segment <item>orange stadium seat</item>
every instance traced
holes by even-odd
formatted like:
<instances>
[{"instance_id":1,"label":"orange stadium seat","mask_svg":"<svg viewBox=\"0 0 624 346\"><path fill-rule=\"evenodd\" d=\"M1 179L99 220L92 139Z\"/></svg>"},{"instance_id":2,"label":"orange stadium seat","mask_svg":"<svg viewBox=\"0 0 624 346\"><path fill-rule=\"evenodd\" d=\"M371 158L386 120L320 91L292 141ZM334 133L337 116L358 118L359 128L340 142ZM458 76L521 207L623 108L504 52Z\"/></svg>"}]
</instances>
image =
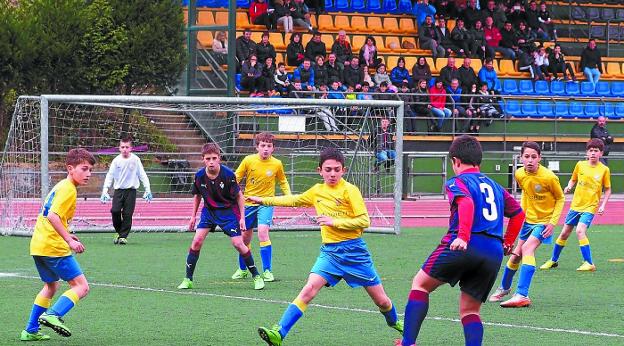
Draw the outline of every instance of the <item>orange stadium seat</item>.
<instances>
[{"instance_id":1,"label":"orange stadium seat","mask_svg":"<svg viewBox=\"0 0 624 346\"><path fill-rule=\"evenodd\" d=\"M417 61L417 57L415 56L407 55L409 56L405 56L405 67L410 71L410 75L413 67L416 63Z\"/></svg>"},{"instance_id":2,"label":"orange stadium seat","mask_svg":"<svg viewBox=\"0 0 624 346\"><path fill-rule=\"evenodd\" d=\"M474 70L476 74L478 74L482 67L482 63L480 59L471 59L471 66ZM457 66L463 64L463 58L461 61L457 62L456 63Z\"/></svg>"},{"instance_id":3,"label":"orange stadium seat","mask_svg":"<svg viewBox=\"0 0 624 346\"><path fill-rule=\"evenodd\" d=\"M367 28L369 32L380 33L385 33L386 31L383 26L382 23L381 18L376 16L375 16L368 17L367 25L366 28Z\"/></svg>"},{"instance_id":4,"label":"orange stadium seat","mask_svg":"<svg viewBox=\"0 0 624 346\"><path fill-rule=\"evenodd\" d=\"M263 32L257 31L252 31L251 34L251 40L257 43L261 42Z\"/></svg>"},{"instance_id":5,"label":"orange stadium seat","mask_svg":"<svg viewBox=\"0 0 624 346\"><path fill-rule=\"evenodd\" d=\"M255 25L250 23L247 13L243 12L237 12L236 15L236 27L245 29L254 27ZM213 18L213 23L210 25L214 25L214 20Z\"/></svg>"},{"instance_id":6,"label":"orange stadium seat","mask_svg":"<svg viewBox=\"0 0 624 346\"><path fill-rule=\"evenodd\" d=\"M318 19L318 27L320 31L334 31L334 26L332 18L332 16L328 15L320 15Z\"/></svg>"},{"instance_id":7,"label":"orange stadium seat","mask_svg":"<svg viewBox=\"0 0 624 346\"><path fill-rule=\"evenodd\" d=\"M496 71L502 75L507 76L516 77L521 76L525 73L521 71L517 71L512 60L508 59L501 59L499 62L499 71Z\"/></svg>"},{"instance_id":8,"label":"orange stadium seat","mask_svg":"<svg viewBox=\"0 0 624 346\"><path fill-rule=\"evenodd\" d=\"M383 26L386 31L394 33L403 33L404 31L400 29L396 18L394 17L387 17L383 19Z\"/></svg>"},{"instance_id":9,"label":"orange stadium seat","mask_svg":"<svg viewBox=\"0 0 624 346\"><path fill-rule=\"evenodd\" d=\"M348 17L343 15L336 15L334 18L334 26L335 30L344 30L348 31L351 30L351 26L350 26Z\"/></svg>"},{"instance_id":10,"label":"orange stadium seat","mask_svg":"<svg viewBox=\"0 0 624 346\"><path fill-rule=\"evenodd\" d=\"M198 25L214 25L215 23L214 16L212 11L197 11L197 21ZM246 15L244 16L248 24L249 20L247 18L246 12L241 14Z\"/></svg>"},{"instance_id":11,"label":"orange stadium seat","mask_svg":"<svg viewBox=\"0 0 624 346\"><path fill-rule=\"evenodd\" d=\"M403 53L407 52L407 50L402 48L399 39L399 37L395 36L386 36L385 41L385 48L389 51L399 53Z\"/></svg>"},{"instance_id":12,"label":"orange stadium seat","mask_svg":"<svg viewBox=\"0 0 624 346\"><path fill-rule=\"evenodd\" d=\"M439 70L437 70L435 62L432 57L428 56L424 58L426 59L426 61L429 66L430 70L431 70L432 74L438 74L439 72Z\"/></svg>"},{"instance_id":13,"label":"orange stadium seat","mask_svg":"<svg viewBox=\"0 0 624 346\"><path fill-rule=\"evenodd\" d=\"M333 35L329 33L324 33L321 37L321 41L325 43L326 47L327 52L331 51L331 48L335 40L334 39Z\"/></svg>"},{"instance_id":14,"label":"orange stadium seat","mask_svg":"<svg viewBox=\"0 0 624 346\"><path fill-rule=\"evenodd\" d=\"M209 48L212 46L213 38L213 33L210 31L198 31L197 34L197 39L201 45L201 46L205 48Z\"/></svg>"},{"instance_id":15,"label":"orange stadium seat","mask_svg":"<svg viewBox=\"0 0 624 346\"><path fill-rule=\"evenodd\" d=\"M373 36L374 39L379 52L385 51L389 51L388 50L385 45L385 41L383 36Z\"/></svg>"},{"instance_id":16,"label":"orange stadium seat","mask_svg":"<svg viewBox=\"0 0 624 346\"><path fill-rule=\"evenodd\" d=\"M437 58L436 63L436 69L438 73L443 67L447 66L448 62L448 59L446 58ZM433 71L432 72L433 74Z\"/></svg>"},{"instance_id":17,"label":"orange stadium seat","mask_svg":"<svg viewBox=\"0 0 624 346\"><path fill-rule=\"evenodd\" d=\"M275 49L284 49L287 47L284 43L283 37L281 33L271 33L269 37L269 42L273 45Z\"/></svg>"},{"instance_id":18,"label":"orange stadium seat","mask_svg":"<svg viewBox=\"0 0 624 346\"><path fill-rule=\"evenodd\" d=\"M417 32L416 28L415 27L415 22L413 18L400 18L399 22L399 26L404 34L416 34Z\"/></svg>"},{"instance_id":19,"label":"orange stadium seat","mask_svg":"<svg viewBox=\"0 0 624 346\"><path fill-rule=\"evenodd\" d=\"M389 74L391 70L398 65L398 60L399 56L388 56L386 60L386 70L387 70Z\"/></svg>"},{"instance_id":20,"label":"orange stadium seat","mask_svg":"<svg viewBox=\"0 0 624 346\"><path fill-rule=\"evenodd\" d=\"M352 36L352 49L355 53L359 53L360 48L364 45L366 40L366 36L362 35L356 35Z\"/></svg>"},{"instance_id":21,"label":"orange stadium seat","mask_svg":"<svg viewBox=\"0 0 624 346\"><path fill-rule=\"evenodd\" d=\"M601 74L601 78L606 79L618 79L622 78L622 73L620 63L616 62L606 62L608 63L603 63L603 74Z\"/></svg>"},{"instance_id":22,"label":"orange stadium seat","mask_svg":"<svg viewBox=\"0 0 624 346\"><path fill-rule=\"evenodd\" d=\"M351 19L351 31L356 34L363 34L367 33L366 27L367 29L365 18L362 16L352 16Z\"/></svg>"},{"instance_id":23,"label":"orange stadium seat","mask_svg":"<svg viewBox=\"0 0 624 346\"><path fill-rule=\"evenodd\" d=\"M228 25L228 13L226 12L221 11L215 13L215 24L220 25Z\"/></svg>"}]
</instances>

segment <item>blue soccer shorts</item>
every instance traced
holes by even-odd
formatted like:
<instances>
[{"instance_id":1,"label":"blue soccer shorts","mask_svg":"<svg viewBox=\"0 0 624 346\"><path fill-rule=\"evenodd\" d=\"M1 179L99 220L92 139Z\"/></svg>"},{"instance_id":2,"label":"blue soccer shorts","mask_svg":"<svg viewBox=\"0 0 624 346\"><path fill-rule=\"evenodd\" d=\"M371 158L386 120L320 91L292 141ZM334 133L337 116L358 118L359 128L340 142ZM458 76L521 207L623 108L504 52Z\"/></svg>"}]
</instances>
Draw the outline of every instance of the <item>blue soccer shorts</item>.
<instances>
[{"instance_id":1,"label":"blue soccer shorts","mask_svg":"<svg viewBox=\"0 0 624 346\"><path fill-rule=\"evenodd\" d=\"M594 213L584 212L580 212L570 209L567 215L565 220L565 224L568 225L576 226L579 222L584 224L588 227L590 226L592 222L594 217Z\"/></svg>"},{"instance_id":2,"label":"blue soccer shorts","mask_svg":"<svg viewBox=\"0 0 624 346\"><path fill-rule=\"evenodd\" d=\"M198 229L210 229L214 230L218 225L224 233L230 237L240 236L241 232L239 223L240 217L238 210L234 209L210 209L203 207L199 224L197 226Z\"/></svg>"},{"instance_id":3,"label":"blue soccer shorts","mask_svg":"<svg viewBox=\"0 0 624 346\"><path fill-rule=\"evenodd\" d=\"M60 279L65 281L69 281L79 276L83 273L78 263L73 255L61 257L39 256L32 256L33 258L40 277L43 282L48 283L56 282Z\"/></svg>"},{"instance_id":4,"label":"blue soccer shorts","mask_svg":"<svg viewBox=\"0 0 624 346\"><path fill-rule=\"evenodd\" d=\"M270 206L259 205L257 206L245 206L245 220L247 229L257 228L259 224L260 225L264 225L271 226L273 217L274 207Z\"/></svg>"},{"instance_id":5,"label":"blue soccer shorts","mask_svg":"<svg viewBox=\"0 0 624 346\"><path fill-rule=\"evenodd\" d=\"M327 282L327 287L334 287L342 278L351 287L367 287L381 284L381 281L377 273L368 249L366 244L363 239L359 238L336 243L322 244L321 251L314 265L310 272L322 276Z\"/></svg>"},{"instance_id":6,"label":"blue soccer shorts","mask_svg":"<svg viewBox=\"0 0 624 346\"><path fill-rule=\"evenodd\" d=\"M457 233L447 233L443 238L439 246L434 250L421 267L422 270L435 279L448 283L453 286L459 283L461 291L482 302L486 302L490 291L494 284L503 258L503 252L502 241L498 238L479 233L472 233L471 238L465 251L452 250L448 247L457 236Z\"/></svg>"},{"instance_id":7,"label":"blue soccer shorts","mask_svg":"<svg viewBox=\"0 0 624 346\"><path fill-rule=\"evenodd\" d=\"M549 237L543 238L542 233L546 226L545 224L533 224L525 222L520 232L519 239L525 241L531 236L535 237L541 242L545 244L551 244L553 236L552 233Z\"/></svg>"}]
</instances>

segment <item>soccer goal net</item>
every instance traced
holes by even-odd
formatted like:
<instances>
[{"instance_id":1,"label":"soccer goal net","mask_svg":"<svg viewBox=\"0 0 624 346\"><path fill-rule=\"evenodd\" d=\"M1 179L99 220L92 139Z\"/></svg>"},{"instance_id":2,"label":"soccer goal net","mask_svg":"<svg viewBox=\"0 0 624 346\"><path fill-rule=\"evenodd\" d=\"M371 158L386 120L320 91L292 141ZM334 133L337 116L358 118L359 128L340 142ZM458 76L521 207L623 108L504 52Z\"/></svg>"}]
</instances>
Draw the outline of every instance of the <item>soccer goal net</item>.
<instances>
[{"instance_id":1,"label":"soccer goal net","mask_svg":"<svg viewBox=\"0 0 624 346\"><path fill-rule=\"evenodd\" d=\"M186 229L192 208L191 189L194 173L203 166L201 159L201 146L208 142L218 143L223 151L222 163L235 170L246 155L255 153L254 135L266 130L276 136L274 156L282 161L293 193L301 193L322 180L317 171L320 149L327 147L337 147L344 153L348 170L344 178L359 187L366 202L371 219L371 227L366 231L396 233L400 231L400 203L402 195L402 161L403 103L399 101L370 101L313 99L116 96L47 95L38 97L20 97L17 102L8 136L1 159L0 174L0 231L4 234L30 234L41 207L42 200L56 183L66 177L65 156L70 148L85 147L96 156L97 162L88 185L79 188L76 214L70 226L74 231L113 231L110 211L111 203L102 204L99 199L109 165L118 152L119 138L130 136L133 140L133 152L141 158L150 181L154 199L151 203L137 200L132 231L181 231ZM316 230L313 208L275 208L273 229L294 230ZM389 134L380 139L382 131L382 119L389 119ZM389 142L395 153L380 154L384 142ZM136 196L142 196L142 185Z\"/></svg>"}]
</instances>

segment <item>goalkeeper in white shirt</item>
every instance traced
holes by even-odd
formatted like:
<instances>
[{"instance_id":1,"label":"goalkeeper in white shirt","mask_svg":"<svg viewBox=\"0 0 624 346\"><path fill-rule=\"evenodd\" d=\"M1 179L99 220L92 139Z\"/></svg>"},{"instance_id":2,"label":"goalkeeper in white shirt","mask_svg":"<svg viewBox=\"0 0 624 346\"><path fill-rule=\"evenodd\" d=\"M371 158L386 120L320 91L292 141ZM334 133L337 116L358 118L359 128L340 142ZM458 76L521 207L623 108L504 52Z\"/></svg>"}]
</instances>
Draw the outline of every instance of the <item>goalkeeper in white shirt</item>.
<instances>
[{"instance_id":1,"label":"goalkeeper in white shirt","mask_svg":"<svg viewBox=\"0 0 624 346\"><path fill-rule=\"evenodd\" d=\"M114 244L125 245L132 226L132 217L134 212L136 199L136 191L141 181L145 190L143 198L149 202L153 199L150 187L150 183L141 161L139 157L131 153L132 149L132 138L124 138L120 140L119 148L120 154L112 162L106 176L100 200L105 203L111 199L108 191L112 184L114 191L111 212L113 225L117 234L115 235Z\"/></svg>"}]
</instances>

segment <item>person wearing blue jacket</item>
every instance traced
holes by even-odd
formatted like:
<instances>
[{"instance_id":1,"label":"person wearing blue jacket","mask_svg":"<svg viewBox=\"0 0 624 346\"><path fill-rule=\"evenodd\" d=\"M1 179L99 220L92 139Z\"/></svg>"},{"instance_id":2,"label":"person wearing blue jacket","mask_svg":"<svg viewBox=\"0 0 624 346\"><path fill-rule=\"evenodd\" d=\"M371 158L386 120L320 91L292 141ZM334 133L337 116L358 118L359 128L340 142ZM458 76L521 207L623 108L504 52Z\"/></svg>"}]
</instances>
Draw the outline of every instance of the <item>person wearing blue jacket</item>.
<instances>
[{"instance_id":1,"label":"person wearing blue jacket","mask_svg":"<svg viewBox=\"0 0 624 346\"><path fill-rule=\"evenodd\" d=\"M409 88L412 89L413 87L413 81L409 71L405 66L405 61L404 57L399 57L397 64L397 66L393 68L390 74L390 78L393 85L399 86L403 83L408 83Z\"/></svg>"},{"instance_id":2,"label":"person wearing blue jacket","mask_svg":"<svg viewBox=\"0 0 624 346\"><path fill-rule=\"evenodd\" d=\"M303 62L298 68L294 70L294 75L293 75L295 79L300 79L303 90L307 90L310 91L315 90L315 83L314 79L315 75L314 70L311 66L311 61L306 58Z\"/></svg>"},{"instance_id":3,"label":"person wearing blue jacket","mask_svg":"<svg viewBox=\"0 0 624 346\"><path fill-rule=\"evenodd\" d=\"M419 28L424 22L426 17L429 16L433 17L437 11L434 5L429 4L429 0L418 0L417 4L415 4L412 9L414 11L412 12L416 19L416 23Z\"/></svg>"},{"instance_id":4,"label":"person wearing blue jacket","mask_svg":"<svg viewBox=\"0 0 624 346\"><path fill-rule=\"evenodd\" d=\"M489 58L485 60L485 64L481 69L478 74L479 79L482 83L486 83L488 86L488 90L494 91L496 93L500 93L502 89L500 81L497 76L497 74L493 66L493 59Z\"/></svg>"}]
</instances>

